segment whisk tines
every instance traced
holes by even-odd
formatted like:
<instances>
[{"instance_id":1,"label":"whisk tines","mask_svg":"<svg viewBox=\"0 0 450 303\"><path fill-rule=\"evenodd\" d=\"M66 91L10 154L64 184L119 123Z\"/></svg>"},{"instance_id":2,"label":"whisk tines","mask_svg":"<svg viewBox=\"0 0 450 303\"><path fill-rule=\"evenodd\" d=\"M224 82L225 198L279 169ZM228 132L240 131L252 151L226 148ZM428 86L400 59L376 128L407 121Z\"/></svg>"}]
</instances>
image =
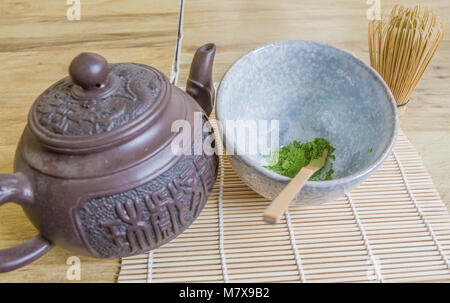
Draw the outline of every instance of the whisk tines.
<instances>
[{"instance_id":1,"label":"whisk tines","mask_svg":"<svg viewBox=\"0 0 450 303\"><path fill-rule=\"evenodd\" d=\"M404 105L407 103L414 89L420 80L443 39L444 35L444 23L439 20L436 14L427 8L423 9L419 5L408 8L401 5L395 5L392 9L389 15L384 16L379 20L373 20L369 22L368 34L369 38L369 44L370 62L373 68L383 77L390 88L399 106Z\"/></svg>"}]
</instances>

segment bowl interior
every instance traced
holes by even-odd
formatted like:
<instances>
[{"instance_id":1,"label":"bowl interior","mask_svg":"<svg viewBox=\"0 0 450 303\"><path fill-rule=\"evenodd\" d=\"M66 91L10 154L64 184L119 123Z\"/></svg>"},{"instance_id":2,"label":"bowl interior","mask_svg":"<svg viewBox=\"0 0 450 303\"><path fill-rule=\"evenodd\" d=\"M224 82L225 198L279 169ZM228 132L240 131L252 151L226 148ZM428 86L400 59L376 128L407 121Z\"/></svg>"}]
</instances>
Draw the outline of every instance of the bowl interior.
<instances>
[{"instance_id":1,"label":"bowl interior","mask_svg":"<svg viewBox=\"0 0 450 303\"><path fill-rule=\"evenodd\" d=\"M221 122L228 145L232 142L237 153L243 154L241 157L257 165L267 162L267 153L258 149L256 153L251 151L248 144L253 135L248 131L245 141L236 142L237 134L237 127L231 129L225 120L256 121L267 119L270 131L271 120L279 120L279 145L285 145L295 140L303 142L310 141L317 137L324 137L336 148L333 179L342 178L361 171L375 163L389 147L396 127L396 111L392 95L380 76L365 64L347 52L328 45L309 41L284 41L270 44L257 49L242 57L228 70L221 83L218 92L217 117ZM264 135L272 151L279 148L271 143L270 132L263 135L264 130L258 129L258 136Z\"/></svg>"}]
</instances>

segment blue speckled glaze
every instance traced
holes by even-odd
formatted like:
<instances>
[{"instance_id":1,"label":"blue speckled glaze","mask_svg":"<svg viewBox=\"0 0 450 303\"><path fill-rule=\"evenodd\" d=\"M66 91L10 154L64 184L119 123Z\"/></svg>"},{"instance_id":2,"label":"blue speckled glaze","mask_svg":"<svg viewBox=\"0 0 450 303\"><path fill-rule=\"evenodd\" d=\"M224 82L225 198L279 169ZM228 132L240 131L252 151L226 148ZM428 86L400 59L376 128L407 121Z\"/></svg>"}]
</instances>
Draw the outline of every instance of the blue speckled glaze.
<instances>
[{"instance_id":1,"label":"blue speckled glaze","mask_svg":"<svg viewBox=\"0 0 450 303\"><path fill-rule=\"evenodd\" d=\"M221 81L217 94L216 116L222 123L223 140L225 145L232 145L239 151L236 142L228 142L227 138L237 137L231 135L224 121L229 120L280 120L279 144L284 145L296 140L303 142L310 141L317 137L324 137L336 148L335 155L333 181L308 181L294 201L307 204L334 200L364 180L378 168L391 152L397 135L398 121L396 102L391 92L379 74L369 66L346 51L326 44L310 41L281 41L265 45L250 52L239 59L231 66ZM290 179L261 166L267 157L261 154L251 155L236 155L229 156L233 168L250 187L260 194L270 199L275 198Z\"/></svg>"}]
</instances>

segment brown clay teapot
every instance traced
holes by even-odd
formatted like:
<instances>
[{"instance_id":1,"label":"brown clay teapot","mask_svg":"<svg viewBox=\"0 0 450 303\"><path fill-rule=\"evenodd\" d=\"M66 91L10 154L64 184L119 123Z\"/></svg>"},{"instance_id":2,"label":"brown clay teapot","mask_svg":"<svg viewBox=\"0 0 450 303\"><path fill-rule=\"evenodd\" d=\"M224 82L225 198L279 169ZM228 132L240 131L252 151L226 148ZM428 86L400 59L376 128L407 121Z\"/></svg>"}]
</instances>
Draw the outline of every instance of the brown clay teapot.
<instances>
[{"instance_id":1,"label":"brown clay teapot","mask_svg":"<svg viewBox=\"0 0 450 303\"><path fill-rule=\"evenodd\" d=\"M172 122L182 119L194 125L194 112L201 112L205 121L213 108L212 68L215 51L215 44L206 44L198 49L194 57L185 93L170 83L160 71L146 65L130 63L108 64L104 58L96 54L82 53L73 60L69 68L69 76L57 82L41 94L31 107L27 123L15 155L14 174L0 174L0 203L13 202L19 203L40 234L16 247L0 250L0 272L10 271L25 265L45 254L54 245L59 245L73 252L101 258L117 258L146 252L167 243L185 230L197 217L205 204L216 180L218 163L216 154L196 153L174 153L170 145L177 134L171 130Z\"/></svg>"}]
</instances>

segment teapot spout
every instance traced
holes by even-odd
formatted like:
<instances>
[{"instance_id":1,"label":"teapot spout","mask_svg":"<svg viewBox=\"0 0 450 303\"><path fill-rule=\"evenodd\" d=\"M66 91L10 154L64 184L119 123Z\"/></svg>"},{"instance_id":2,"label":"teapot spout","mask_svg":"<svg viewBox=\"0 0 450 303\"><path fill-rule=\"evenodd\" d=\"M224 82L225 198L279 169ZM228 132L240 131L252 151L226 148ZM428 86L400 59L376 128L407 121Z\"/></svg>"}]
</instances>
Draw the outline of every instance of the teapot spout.
<instances>
[{"instance_id":1,"label":"teapot spout","mask_svg":"<svg viewBox=\"0 0 450 303\"><path fill-rule=\"evenodd\" d=\"M211 43L208 43L197 49L192 62L189 75L186 86L186 92L194 98L203 109L208 116L212 113L214 98L214 87L212 77L213 64L216 48L215 44Z\"/></svg>"}]
</instances>

